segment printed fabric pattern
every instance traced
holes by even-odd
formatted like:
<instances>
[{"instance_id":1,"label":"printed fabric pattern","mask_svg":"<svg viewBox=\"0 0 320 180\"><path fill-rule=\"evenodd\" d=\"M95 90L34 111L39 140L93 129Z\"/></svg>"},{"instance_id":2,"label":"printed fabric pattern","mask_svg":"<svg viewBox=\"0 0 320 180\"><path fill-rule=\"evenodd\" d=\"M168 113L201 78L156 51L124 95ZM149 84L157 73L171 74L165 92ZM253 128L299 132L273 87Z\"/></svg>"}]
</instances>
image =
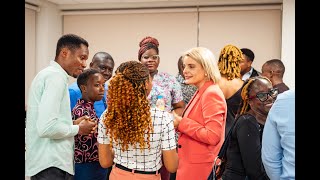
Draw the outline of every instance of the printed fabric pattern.
<instances>
[{"instance_id":1,"label":"printed fabric pattern","mask_svg":"<svg viewBox=\"0 0 320 180\"><path fill-rule=\"evenodd\" d=\"M165 110L169 112L172 110L172 103L177 103L183 100L183 98L180 84L179 83L174 76L164 72L158 72L158 73L154 75L153 82L152 80L153 85L152 89L148 97L148 99L151 103L151 107L155 107L158 95L163 95L163 97L165 101Z\"/></svg>"},{"instance_id":2,"label":"printed fabric pattern","mask_svg":"<svg viewBox=\"0 0 320 180\"><path fill-rule=\"evenodd\" d=\"M75 156L74 154L75 159L75 163L84 163L98 161L98 151L97 132L96 132L92 135L94 136L83 135L77 134L75 137ZM76 104L72 111L72 119L74 120L78 118L86 115L90 116L90 118L97 121L98 122L99 120L97 116L92 102L85 101L84 99L79 99Z\"/></svg>"}]
</instances>

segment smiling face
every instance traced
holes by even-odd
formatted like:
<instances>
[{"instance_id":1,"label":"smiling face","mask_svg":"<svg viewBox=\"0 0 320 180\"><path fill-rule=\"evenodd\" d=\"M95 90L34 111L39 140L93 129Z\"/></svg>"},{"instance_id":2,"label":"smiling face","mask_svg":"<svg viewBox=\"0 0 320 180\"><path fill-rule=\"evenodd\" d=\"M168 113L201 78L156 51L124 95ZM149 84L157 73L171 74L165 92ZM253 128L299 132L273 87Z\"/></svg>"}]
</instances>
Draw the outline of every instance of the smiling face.
<instances>
[{"instance_id":1,"label":"smiling face","mask_svg":"<svg viewBox=\"0 0 320 180\"><path fill-rule=\"evenodd\" d=\"M252 86L252 87L249 93L249 104L251 109L255 112L257 112L264 115L267 115L274 102L277 96L271 97L268 93L267 98L265 101L261 102L257 96L257 94L265 94L269 92L273 89L272 85L268 80L264 79L257 79Z\"/></svg>"},{"instance_id":2,"label":"smiling face","mask_svg":"<svg viewBox=\"0 0 320 180\"><path fill-rule=\"evenodd\" d=\"M183 70L183 74L185 78L185 83L194 85L199 88L205 83L206 79L205 72L201 64L200 64L189 56L185 56L183 60L183 65L184 69Z\"/></svg>"},{"instance_id":3,"label":"smiling face","mask_svg":"<svg viewBox=\"0 0 320 180\"><path fill-rule=\"evenodd\" d=\"M90 75L90 76L86 84L87 85L81 85L82 97L84 99L92 102L99 101L103 98L105 89L104 88L105 79L101 73L97 73Z\"/></svg>"},{"instance_id":4,"label":"smiling face","mask_svg":"<svg viewBox=\"0 0 320 180\"><path fill-rule=\"evenodd\" d=\"M149 70L150 74L151 74L156 71L157 71L157 69L159 65L160 61L160 57L158 55L156 50L152 48L148 50L143 53L141 57L140 62L146 66Z\"/></svg>"}]
</instances>

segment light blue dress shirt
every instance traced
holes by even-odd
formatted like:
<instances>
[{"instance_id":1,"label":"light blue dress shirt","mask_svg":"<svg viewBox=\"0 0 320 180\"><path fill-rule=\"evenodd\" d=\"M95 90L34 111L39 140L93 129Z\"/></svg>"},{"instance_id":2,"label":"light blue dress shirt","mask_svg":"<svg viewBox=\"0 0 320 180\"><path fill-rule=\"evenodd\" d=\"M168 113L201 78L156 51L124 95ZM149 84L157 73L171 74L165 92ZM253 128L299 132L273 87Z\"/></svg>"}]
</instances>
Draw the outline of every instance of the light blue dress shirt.
<instances>
[{"instance_id":1,"label":"light blue dress shirt","mask_svg":"<svg viewBox=\"0 0 320 180\"><path fill-rule=\"evenodd\" d=\"M50 61L50 65L46 68L40 71L33 80L30 88L27 107L26 128L26 163L25 176L32 176L47 168L54 166L73 175L74 173L74 136L79 132L79 125L73 125L70 106L70 101L68 89L68 80L69 76L63 68L59 64L54 61Z\"/></svg>"},{"instance_id":2,"label":"light blue dress shirt","mask_svg":"<svg viewBox=\"0 0 320 180\"><path fill-rule=\"evenodd\" d=\"M279 94L275 102L270 110L265 124L262 141L262 160L267 174L271 180L291 180L295 179L295 89L292 89Z\"/></svg>"}]
</instances>

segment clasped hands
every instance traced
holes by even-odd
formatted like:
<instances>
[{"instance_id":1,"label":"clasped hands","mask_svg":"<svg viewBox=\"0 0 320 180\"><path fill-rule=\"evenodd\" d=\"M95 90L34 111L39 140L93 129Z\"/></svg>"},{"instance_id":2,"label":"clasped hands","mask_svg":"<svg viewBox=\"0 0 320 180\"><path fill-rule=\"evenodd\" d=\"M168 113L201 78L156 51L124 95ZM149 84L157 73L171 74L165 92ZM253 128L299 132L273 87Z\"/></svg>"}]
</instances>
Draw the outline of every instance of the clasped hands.
<instances>
[{"instance_id":1,"label":"clasped hands","mask_svg":"<svg viewBox=\"0 0 320 180\"><path fill-rule=\"evenodd\" d=\"M80 117L74 121L73 120L74 124L75 125L79 125L79 130L78 134L83 135L93 136L91 135L96 132L97 128L97 121L93 120L88 116L83 116L81 117Z\"/></svg>"}]
</instances>

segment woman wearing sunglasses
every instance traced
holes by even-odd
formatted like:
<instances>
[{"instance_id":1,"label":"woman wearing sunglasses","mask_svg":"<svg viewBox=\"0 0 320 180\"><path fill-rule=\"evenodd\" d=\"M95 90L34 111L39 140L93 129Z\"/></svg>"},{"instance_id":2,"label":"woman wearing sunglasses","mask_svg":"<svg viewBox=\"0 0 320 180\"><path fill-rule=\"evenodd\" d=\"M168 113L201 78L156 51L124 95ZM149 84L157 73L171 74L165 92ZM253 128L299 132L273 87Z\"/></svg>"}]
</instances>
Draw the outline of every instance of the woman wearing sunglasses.
<instances>
[{"instance_id":1,"label":"woman wearing sunglasses","mask_svg":"<svg viewBox=\"0 0 320 180\"><path fill-rule=\"evenodd\" d=\"M227 161L225 170L222 176L223 180L269 180L262 163L261 156L261 142L264 125L269 111L278 94L278 90L272 87L270 80L262 76L257 76L247 80L244 84L241 92L242 100L239 108L235 125L232 131L230 142L226 154Z\"/></svg>"}]
</instances>

